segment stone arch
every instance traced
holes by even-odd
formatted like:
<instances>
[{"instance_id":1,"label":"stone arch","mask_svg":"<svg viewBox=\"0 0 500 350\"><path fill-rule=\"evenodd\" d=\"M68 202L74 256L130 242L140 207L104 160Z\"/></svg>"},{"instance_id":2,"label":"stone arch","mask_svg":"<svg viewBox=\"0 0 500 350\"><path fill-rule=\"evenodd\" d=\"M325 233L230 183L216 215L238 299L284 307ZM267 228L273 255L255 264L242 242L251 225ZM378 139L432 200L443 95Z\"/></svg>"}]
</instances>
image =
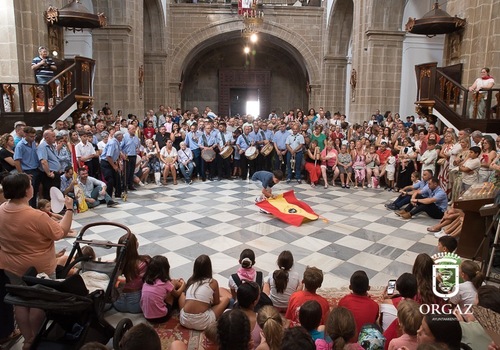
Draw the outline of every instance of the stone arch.
<instances>
[{"instance_id":1,"label":"stone arch","mask_svg":"<svg viewBox=\"0 0 500 350\"><path fill-rule=\"evenodd\" d=\"M170 76L172 80L180 79L183 71L192 59L198 53L211 45L222 37L227 38L239 37L241 30L241 20L232 19L222 21L210 25L192 33L177 47L173 51L177 53L172 58L172 63L170 67ZM319 82L321 78L319 58L315 56L308 46L306 41L293 32L282 26L272 23L265 22L263 26L258 31L261 33L267 34L269 38L274 38L277 45L279 45L289 53L294 56L297 61L301 63L310 82Z\"/></svg>"},{"instance_id":2,"label":"stone arch","mask_svg":"<svg viewBox=\"0 0 500 350\"><path fill-rule=\"evenodd\" d=\"M144 15L143 19L144 27L144 52L164 52L166 46L164 35L164 30L158 30L164 27L164 22L162 6L160 0L144 0Z\"/></svg>"},{"instance_id":3,"label":"stone arch","mask_svg":"<svg viewBox=\"0 0 500 350\"><path fill-rule=\"evenodd\" d=\"M337 56L342 56L346 57L348 52L349 44L351 37L354 12L354 5L352 0L337 0L334 5L330 20L330 25L328 33L329 37L329 45L327 49L328 54L331 54Z\"/></svg>"},{"instance_id":4,"label":"stone arch","mask_svg":"<svg viewBox=\"0 0 500 350\"><path fill-rule=\"evenodd\" d=\"M325 80L323 82L323 91L325 98L325 106L327 110L334 111L346 111L347 85L346 80L348 65L348 61L347 57L353 28L354 8L353 0L338 0L334 3L329 22L327 55L325 56L324 63Z\"/></svg>"}]
</instances>

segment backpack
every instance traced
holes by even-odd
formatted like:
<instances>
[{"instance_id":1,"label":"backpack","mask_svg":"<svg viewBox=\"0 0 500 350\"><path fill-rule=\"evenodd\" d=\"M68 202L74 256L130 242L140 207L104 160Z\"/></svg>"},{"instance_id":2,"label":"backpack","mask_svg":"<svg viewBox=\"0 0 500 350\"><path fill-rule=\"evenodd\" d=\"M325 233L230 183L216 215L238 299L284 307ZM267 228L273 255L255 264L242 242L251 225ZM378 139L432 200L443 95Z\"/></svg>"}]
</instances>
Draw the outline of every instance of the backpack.
<instances>
[{"instance_id":1,"label":"backpack","mask_svg":"<svg viewBox=\"0 0 500 350\"><path fill-rule=\"evenodd\" d=\"M270 299L268 295L261 291L259 299L259 300L254 309L255 312L257 312L264 306L268 305L273 306L272 300ZM259 286L259 288L262 288L263 275L261 271L257 271L256 274L256 282ZM242 283L241 279L237 273L231 275L235 284L239 287Z\"/></svg>"},{"instance_id":2,"label":"backpack","mask_svg":"<svg viewBox=\"0 0 500 350\"><path fill-rule=\"evenodd\" d=\"M368 350L383 350L386 340L381 331L379 326L375 324L365 324L361 329L358 338L358 344L360 344L363 349Z\"/></svg>"}]
</instances>

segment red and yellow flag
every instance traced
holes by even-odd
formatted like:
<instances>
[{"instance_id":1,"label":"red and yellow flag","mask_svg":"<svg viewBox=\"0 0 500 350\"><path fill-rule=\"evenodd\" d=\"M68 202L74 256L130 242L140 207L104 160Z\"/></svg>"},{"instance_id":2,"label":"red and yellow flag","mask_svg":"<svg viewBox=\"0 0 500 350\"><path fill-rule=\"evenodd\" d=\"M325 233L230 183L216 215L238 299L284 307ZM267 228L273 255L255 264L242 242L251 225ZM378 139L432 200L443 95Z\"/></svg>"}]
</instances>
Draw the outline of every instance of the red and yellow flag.
<instances>
[{"instance_id":1,"label":"red and yellow flag","mask_svg":"<svg viewBox=\"0 0 500 350\"><path fill-rule=\"evenodd\" d=\"M273 198L256 203L257 206L266 211L272 214L281 220L295 226L300 226L303 222L317 220L320 216L314 212L310 206L296 198L293 190L290 190Z\"/></svg>"}]
</instances>

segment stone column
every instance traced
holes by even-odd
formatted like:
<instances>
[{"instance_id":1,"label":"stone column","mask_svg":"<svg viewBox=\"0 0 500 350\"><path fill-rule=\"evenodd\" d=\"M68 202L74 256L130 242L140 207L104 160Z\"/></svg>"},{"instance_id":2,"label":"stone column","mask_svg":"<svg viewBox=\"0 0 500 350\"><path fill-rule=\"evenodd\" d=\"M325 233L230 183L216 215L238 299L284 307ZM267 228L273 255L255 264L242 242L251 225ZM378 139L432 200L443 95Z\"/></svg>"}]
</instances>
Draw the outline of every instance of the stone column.
<instances>
[{"instance_id":1,"label":"stone column","mask_svg":"<svg viewBox=\"0 0 500 350\"><path fill-rule=\"evenodd\" d=\"M333 113L337 111L343 112L345 110L346 94L346 79L347 57L332 56L328 55L324 59L324 84L323 82L324 90L324 97L326 102L324 106L325 110L329 110Z\"/></svg>"},{"instance_id":2,"label":"stone column","mask_svg":"<svg viewBox=\"0 0 500 350\"><path fill-rule=\"evenodd\" d=\"M357 98L350 106L351 115L349 119L353 122L361 122L368 119L375 109L397 111L399 108L401 77L402 47L405 32L393 30L380 30L370 29L365 32L365 37L358 48L356 57L353 55L352 67L357 70L357 83L356 92Z\"/></svg>"}]
</instances>

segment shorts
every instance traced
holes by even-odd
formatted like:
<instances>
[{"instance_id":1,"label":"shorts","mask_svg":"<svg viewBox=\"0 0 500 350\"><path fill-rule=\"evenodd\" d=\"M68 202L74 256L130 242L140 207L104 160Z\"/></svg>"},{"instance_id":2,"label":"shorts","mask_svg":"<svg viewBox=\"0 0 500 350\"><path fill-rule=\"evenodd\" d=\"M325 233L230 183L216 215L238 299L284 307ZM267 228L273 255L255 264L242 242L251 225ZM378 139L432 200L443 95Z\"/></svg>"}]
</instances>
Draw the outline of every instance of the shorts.
<instances>
[{"instance_id":1,"label":"shorts","mask_svg":"<svg viewBox=\"0 0 500 350\"><path fill-rule=\"evenodd\" d=\"M151 323L157 324L166 322L171 318L173 307L171 304L165 303L167 309L167 313L165 316L157 318L147 318L145 317L146 320Z\"/></svg>"},{"instance_id":2,"label":"shorts","mask_svg":"<svg viewBox=\"0 0 500 350\"><path fill-rule=\"evenodd\" d=\"M202 313L196 314L187 313L182 309L181 309L179 317L180 324L185 327L191 329L202 331L206 329L210 324L216 321L216 316L212 309L209 309Z\"/></svg>"},{"instance_id":3,"label":"shorts","mask_svg":"<svg viewBox=\"0 0 500 350\"><path fill-rule=\"evenodd\" d=\"M389 181L393 181L395 178L395 172L389 171L387 171L387 178Z\"/></svg>"}]
</instances>

